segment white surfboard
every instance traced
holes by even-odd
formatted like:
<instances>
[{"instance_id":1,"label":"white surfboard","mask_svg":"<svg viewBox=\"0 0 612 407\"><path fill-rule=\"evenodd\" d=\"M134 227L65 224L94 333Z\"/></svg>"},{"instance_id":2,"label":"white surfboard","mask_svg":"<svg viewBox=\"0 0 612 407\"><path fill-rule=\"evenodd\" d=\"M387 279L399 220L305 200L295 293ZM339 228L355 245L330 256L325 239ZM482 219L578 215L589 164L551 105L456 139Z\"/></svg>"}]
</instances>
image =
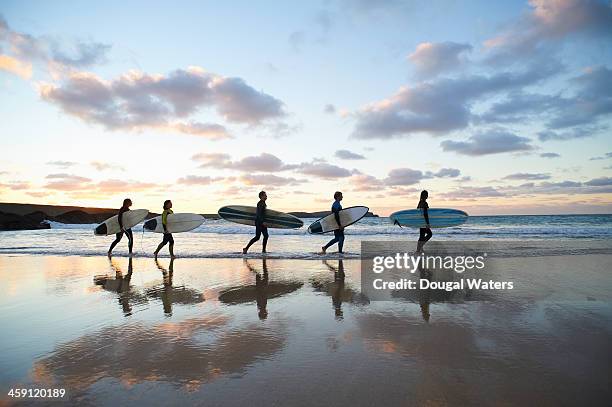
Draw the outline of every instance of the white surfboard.
<instances>
[{"instance_id":1,"label":"white surfboard","mask_svg":"<svg viewBox=\"0 0 612 407\"><path fill-rule=\"evenodd\" d=\"M339 213L340 222L342 227L346 227L355 223L364 217L370 209L364 206L355 206L343 209ZM308 232L312 234L318 234L330 232L339 229L337 222L333 213L319 219L311 224L308 229Z\"/></svg>"},{"instance_id":2,"label":"white surfboard","mask_svg":"<svg viewBox=\"0 0 612 407\"><path fill-rule=\"evenodd\" d=\"M169 233L177 233L190 231L197 228L203 223L205 218L199 214L191 213L176 213L172 214L169 214L167 218L167 228ZM144 223L144 229L150 231L157 233L164 233L161 216L158 216L149 220Z\"/></svg>"},{"instance_id":3,"label":"white surfboard","mask_svg":"<svg viewBox=\"0 0 612 407\"><path fill-rule=\"evenodd\" d=\"M127 229L134 227L145 219L149 212L147 209L136 209L127 211L122 214L122 220L124 228ZM98 225L94 231L94 235L103 236L115 234L121 231L118 220L118 215L115 215Z\"/></svg>"}]
</instances>

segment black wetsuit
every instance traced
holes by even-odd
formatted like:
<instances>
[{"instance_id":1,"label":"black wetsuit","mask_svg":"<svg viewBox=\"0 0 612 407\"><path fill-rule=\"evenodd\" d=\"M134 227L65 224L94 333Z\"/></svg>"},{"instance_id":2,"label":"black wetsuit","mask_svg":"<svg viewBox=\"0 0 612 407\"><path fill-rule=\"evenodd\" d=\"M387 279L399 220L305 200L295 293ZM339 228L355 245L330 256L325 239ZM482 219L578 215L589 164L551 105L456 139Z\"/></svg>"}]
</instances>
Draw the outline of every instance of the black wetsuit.
<instances>
[{"instance_id":1,"label":"black wetsuit","mask_svg":"<svg viewBox=\"0 0 612 407\"><path fill-rule=\"evenodd\" d=\"M334 232L334 238L327 243L324 247L324 250L327 250L332 244L338 243L338 252L343 254L343 245L345 237L343 229L335 229ZM332 206L332 212L336 221L339 227L341 225L340 220L339 213L342 207L339 201L335 201Z\"/></svg>"},{"instance_id":2,"label":"black wetsuit","mask_svg":"<svg viewBox=\"0 0 612 407\"><path fill-rule=\"evenodd\" d=\"M129 252L132 253L133 245L133 235L131 229L127 229L116 234L116 239L112 243L109 249L109 254L119 242L122 238L124 233L128 238L128 242ZM118 216L118 222L121 229L123 229L123 221L122 217L124 213L130 210L128 207L123 207L119 209Z\"/></svg>"},{"instance_id":3,"label":"black wetsuit","mask_svg":"<svg viewBox=\"0 0 612 407\"><path fill-rule=\"evenodd\" d=\"M261 235L263 235L262 249L265 253L268 239L269 235L268 234L267 228L264 224L266 205L264 200L260 200L257 205L255 222L256 230L256 235L249 242L246 247L247 251L250 247L250 246L260 239Z\"/></svg>"},{"instance_id":4,"label":"black wetsuit","mask_svg":"<svg viewBox=\"0 0 612 407\"><path fill-rule=\"evenodd\" d=\"M432 233L430 227L420 228L419 245L419 251L425 243L432 237ZM427 201L420 201L416 209L423 209L423 214L427 225L430 225L429 221L428 212L429 207Z\"/></svg>"}]
</instances>

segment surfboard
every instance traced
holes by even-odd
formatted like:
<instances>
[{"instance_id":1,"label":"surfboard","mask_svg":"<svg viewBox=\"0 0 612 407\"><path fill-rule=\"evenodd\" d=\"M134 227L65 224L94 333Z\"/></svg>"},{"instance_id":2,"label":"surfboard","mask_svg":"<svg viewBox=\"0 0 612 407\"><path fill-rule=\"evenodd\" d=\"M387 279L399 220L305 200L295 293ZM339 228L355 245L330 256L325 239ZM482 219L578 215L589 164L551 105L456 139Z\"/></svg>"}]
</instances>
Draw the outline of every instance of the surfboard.
<instances>
[{"instance_id":1,"label":"surfboard","mask_svg":"<svg viewBox=\"0 0 612 407\"><path fill-rule=\"evenodd\" d=\"M346 227L351 225L357 222L365 216L369 210L369 208L364 206L354 206L343 209L338 213L340 218L341 226ZM319 234L333 231L339 228L333 213L319 219L311 224L308 228L308 232L312 234Z\"/></svg>"},{"instance_id":2,"label":"surfboard","mask_svg":"<svg viewBox=\"0 0 612 407\"><path fill-rule=\"evenodd\" d=\"M429 208L428 213L429 220L432 228L438 228L458 226L466 222L468 218L468 214L465 212L460 210L444 208ZM389 216L390 220L393 224L397 224L413 228L423 228L427 227L423 214L423 209L411 209L395 212Z\"/></svg>"},{"instance_id":3,"label":"surfboard","mask_svg":"<svg viewBox=\"0 0 612 407\"><path fill-rule=\"evenodd\" d=\"M204 221L204 217L198 214L192 213L176 213L172 214L169 214L167 218L167 228L169 233L178 233L190 231L200 226ZM157 233L164 233L161 215L156 217L148 220L144 223L144 230L151 231Z\"/></svg>"},{"instance_id":4,"label":"surfboard","mask_svg":"<svg viewBox=\"0 0 612 407\"><path fill-rule=\"evenodd\" d=\"M134 210L130 210L122 214L122 221L125 229L128 229L137 225L145 219L149 212L147 209L136 209ZM115 234L121 231L118 220L118 215L115 215L98 225L94 230L94 235L103 236Z\"/></svg>"},{"instance_id":5,"label":"surfboard","mask_svg":"<svg viewBox=\"0 0 612 407\"><path fill-rule=\"evenodd\" d=\"M254 226L255 225L256 207L235 205L225 206L219 209L218 213L220 217L228 221L236 223ZM264 224L269 228L293 229L303 227L303 221L293 215L269 209L266 209L264 220Z\"/></svg>"}]
</instances>

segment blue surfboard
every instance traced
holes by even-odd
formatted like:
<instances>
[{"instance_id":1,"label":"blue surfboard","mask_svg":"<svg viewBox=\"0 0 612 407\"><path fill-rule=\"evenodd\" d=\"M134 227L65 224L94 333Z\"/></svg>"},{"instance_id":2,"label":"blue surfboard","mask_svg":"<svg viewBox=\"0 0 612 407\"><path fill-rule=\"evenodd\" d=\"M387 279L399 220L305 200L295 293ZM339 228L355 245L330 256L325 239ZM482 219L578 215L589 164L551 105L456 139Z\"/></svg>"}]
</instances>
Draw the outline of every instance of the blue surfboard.
<instances>
[{"instance_id":1,"label":"blue surfboard","mask_svg":"<svg viewBox=\"0 0 612 407\"><path fill-rule=\"evenodd\" d=\"M429 208L428 213L429 220L432 228L438 228L458 226L466 222L468 218L468 214L465 212L460 210L443 208ZM393 224L414 228L423 228L427 227L423 214L423 209L411 209L395 212L389 216L390 219Z\"/></svg>"}]
</instances>

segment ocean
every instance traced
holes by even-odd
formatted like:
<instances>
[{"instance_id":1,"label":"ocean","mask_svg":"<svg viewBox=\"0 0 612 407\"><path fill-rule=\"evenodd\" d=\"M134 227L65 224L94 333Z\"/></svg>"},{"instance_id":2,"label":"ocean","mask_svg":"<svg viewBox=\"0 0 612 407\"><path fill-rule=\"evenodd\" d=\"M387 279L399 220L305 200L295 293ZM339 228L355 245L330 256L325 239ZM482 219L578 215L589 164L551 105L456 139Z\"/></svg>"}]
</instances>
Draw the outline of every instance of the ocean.
<instances>
[{"instance_id":1,"label":"ocean","mask_svg":"<svg viewBox=\"0 0 612 407\"><path fill-rule=\"evenodd\" d=\"M612 215L598 215L473 216L461 227L434 229L432 240L445 241L459 240L464 241L493 241L504 242L517 248L517 255L545 254L540 251L533 253L534 245L516 245L521 242L539 242L548 244L553 243L559 250L554 254L591 253L587 248L597 247L596 253L612 245ZM49 230L17 231L0 232L0 254L61 255L97 256L105 254L115 236L93 236L94 225L63 224L54 222ZM175 234L175 254L180 257L201 258L223 258L242 257L241 251L254 233L254 227L236 224L221 220L211 220L207 219L202 226L191 232ZM270 236L268 244L268 257L294 259L320 259L319 250L333 235L308 235L306 228L314 219L304 219L305 227L295 230L269 229ZM365 218L346 229L345 258L358 258L362 241L417 241L418 230L394 226L387 217L373 218ZM143 231L141 224L134 228L134 251L137 256L151 257L162 235ZM114 250L115 255L127 255L127 237ZM261 250L261 240L252 246L249 256L257 257ZM337 256L335 245L327 256ZM167 247L160 253L167 256Z\"/></svg>"}]
</instances>

